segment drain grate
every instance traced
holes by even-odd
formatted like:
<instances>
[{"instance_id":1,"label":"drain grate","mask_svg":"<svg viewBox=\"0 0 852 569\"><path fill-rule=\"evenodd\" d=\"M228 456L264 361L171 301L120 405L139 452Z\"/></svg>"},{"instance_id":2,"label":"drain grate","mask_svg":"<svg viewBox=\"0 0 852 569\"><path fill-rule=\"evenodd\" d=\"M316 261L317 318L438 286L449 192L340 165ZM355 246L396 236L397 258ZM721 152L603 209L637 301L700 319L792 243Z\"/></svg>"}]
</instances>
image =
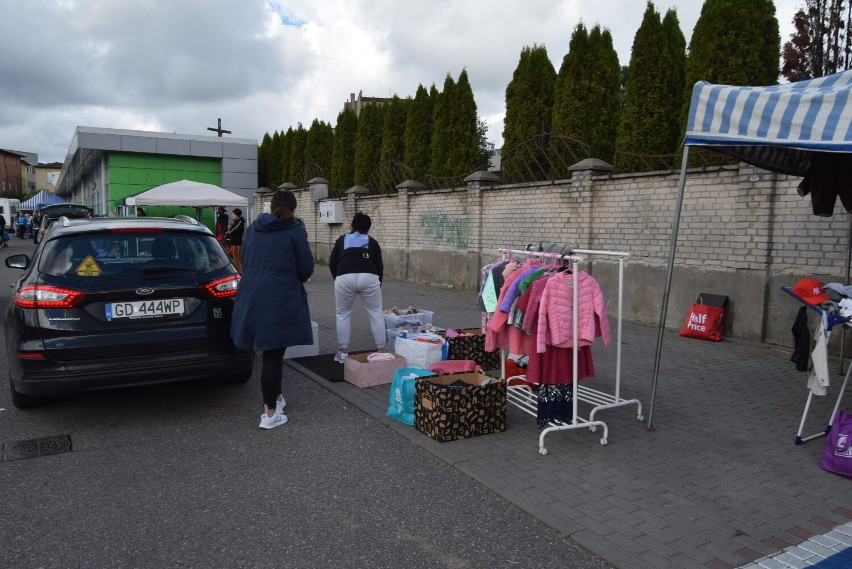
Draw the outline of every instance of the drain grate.
<instances>
[{"instance_id":1,"label":"drain grate","mask_svg":"<svg viewBox=\"0 0 852 569\"><path fill-rule=\"evenodd\" d=\"M4 443L3 449L3 460L8 461L31 458L63 453L72 451L71 437L68 434L38 439Z\"/></svg>"}]
</instances>

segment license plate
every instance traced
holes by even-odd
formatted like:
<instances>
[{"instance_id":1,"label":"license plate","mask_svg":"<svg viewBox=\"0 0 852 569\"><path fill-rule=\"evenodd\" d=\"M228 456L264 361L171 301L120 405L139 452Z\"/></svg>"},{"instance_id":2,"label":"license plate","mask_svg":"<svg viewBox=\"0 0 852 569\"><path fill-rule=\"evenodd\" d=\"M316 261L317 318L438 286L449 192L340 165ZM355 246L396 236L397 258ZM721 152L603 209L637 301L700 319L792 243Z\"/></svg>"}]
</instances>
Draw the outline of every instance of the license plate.
<instances>
[{"instance_id":1,"label":"license plate","mask_svg":"<svg viewBox=\"0 0 852 569\"><path fill-rule=\"evenodd\" d=\"M106 303L105 308L106 320L119 319L131 319L158 318L168 316L179 316L184 314L184 303L183 299L156 299L154 300L137 301Z\"/></svg>"}]
</instances>

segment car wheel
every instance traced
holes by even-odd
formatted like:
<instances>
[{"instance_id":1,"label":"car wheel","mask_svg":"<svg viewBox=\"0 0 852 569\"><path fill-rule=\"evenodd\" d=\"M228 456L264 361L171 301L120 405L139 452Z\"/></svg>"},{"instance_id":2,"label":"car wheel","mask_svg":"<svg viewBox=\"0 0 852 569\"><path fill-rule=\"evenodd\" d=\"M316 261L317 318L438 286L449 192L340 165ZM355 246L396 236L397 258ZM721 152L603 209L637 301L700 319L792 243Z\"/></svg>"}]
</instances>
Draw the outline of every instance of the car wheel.
<instances>
[{"instance_id":1,"label":"car wheel","mask_svg":"<svg viewBox=\"0 0 852 569\"><path fill-rule=\"evenodd\" d=\"M10 384L11 399L14 406L21 409L32 408L44 405L48 399L43 396L34 396L21 393L15 390L14 385L10 376L9 380Z\"/></svg>"}]
</instances>

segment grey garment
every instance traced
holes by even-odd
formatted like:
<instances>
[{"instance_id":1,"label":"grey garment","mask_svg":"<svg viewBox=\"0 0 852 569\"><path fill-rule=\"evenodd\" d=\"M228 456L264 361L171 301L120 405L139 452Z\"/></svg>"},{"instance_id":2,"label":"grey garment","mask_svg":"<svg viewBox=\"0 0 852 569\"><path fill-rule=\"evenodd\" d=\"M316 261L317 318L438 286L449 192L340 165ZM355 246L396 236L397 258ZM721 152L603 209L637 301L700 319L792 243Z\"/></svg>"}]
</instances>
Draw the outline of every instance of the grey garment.
<instances>
[{"instance_id":1,"label":"grey garment","mask_svg":"<svg viewBox=\"0 0 852 569\"><path fill-rule=\"evenodd\" d=\"M844 298L852 297L852 286L843 285L842 283L827 283L823 285L823 291L828 295L830 299L837 302Z\"/></svg>"},{"instance_id":2,"label":"grey garment","mask_svg":"<svg viewBox=\"0 0 852 569\"><path fill-rule=\"evenodd\" d=\"M367 312L371 330L377 349L382 350L386 345L387 338L382 308L382 299L381 284L378 275L370 273L350 273L337 276L334 281L335 298L336 329L339 348L347 351L351 335L351 319L354 302L356 297L360 297L365 307Z\"/></svg>"}]
</instances>

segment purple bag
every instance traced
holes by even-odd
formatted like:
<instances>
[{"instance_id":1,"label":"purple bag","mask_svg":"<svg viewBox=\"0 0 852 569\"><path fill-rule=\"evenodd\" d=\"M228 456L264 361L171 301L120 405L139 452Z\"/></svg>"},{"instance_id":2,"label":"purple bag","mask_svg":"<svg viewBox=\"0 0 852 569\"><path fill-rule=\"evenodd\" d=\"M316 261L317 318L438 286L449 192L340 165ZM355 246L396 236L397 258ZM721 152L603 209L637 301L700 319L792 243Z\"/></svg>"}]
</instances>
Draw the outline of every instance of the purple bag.
<instances>
[{"instance_id":1,"label":"purple bag","mask_svg":"<svg viewBox=\"0 0 852 569\"><path fill-rule=\"evenodd\" d=\"M827 437L821 461L821 467L825 470L852 479L852 415L843 411L838 411L836 418Z\"/></svg>"}]
</instances>

